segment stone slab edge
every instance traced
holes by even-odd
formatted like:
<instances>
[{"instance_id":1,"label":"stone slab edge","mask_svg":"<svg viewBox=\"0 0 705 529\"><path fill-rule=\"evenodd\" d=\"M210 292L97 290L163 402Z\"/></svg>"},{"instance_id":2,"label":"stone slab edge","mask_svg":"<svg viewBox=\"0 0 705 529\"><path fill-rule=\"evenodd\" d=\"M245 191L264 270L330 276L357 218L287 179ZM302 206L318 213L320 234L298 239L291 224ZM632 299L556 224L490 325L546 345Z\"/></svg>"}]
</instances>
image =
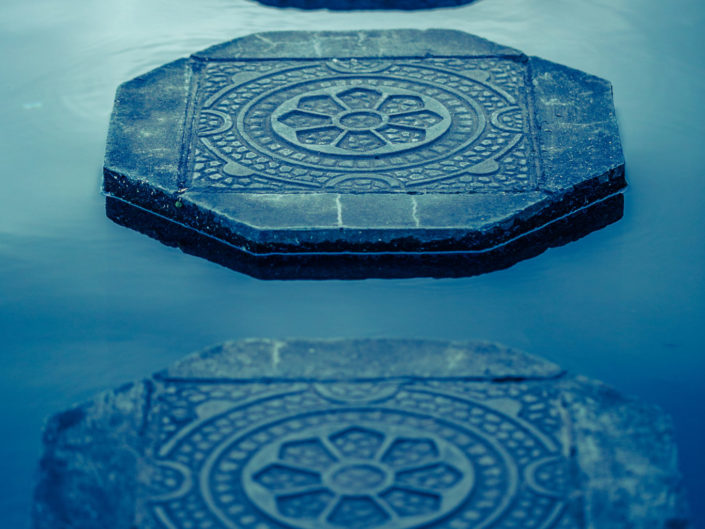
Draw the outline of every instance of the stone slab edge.
<instances>
[{"instance_id":1,"label":"stone slab edge","mask_svg":"<svg viewBox=\"0 0 705 529\"><path fill-rule=\"evenodd\" d=\"M403 354L392 351L391 366L372 378L410 374L435 378L451 370L456 376L507 383L544 378L559 388L572 430L572 446L582 489L576 492L576 504L581 506L585 529L689 529L687 506L681 483L671 421L661 410L625 397L601 383L564 374L555 364L490 343L392 340L301 340L283 341L258 339L227 343L193 355L155 377L166 378L244 379L248 377L301 378L301 373L317 378L358 378L342 370L350 362L369 361L390 345L413 356L410 367L403 362ZM139 460L145 452L142 437L153 385L151 379L104 393L92 401L50 418L44 432L45 452L41 462L33 516L33 529L92 529L105 526L114 529L136 529L136 499L141 481ZM441 354L449 363L456 359L453 369L427 365L433 354ZM314 370L301 365L306 358L317 358ZM361 364L363 376L381 366ZM431 371L419 373L414 370L426 365ZM296 362L290 369L283 364ZM512 370L509 361L518 363ZM346 354L340 355L342 345Z\"/></svg>"},{"instance_id":2,"label":"stone slab edge","mask_svg":"<svg viewBox=\"0 0 705 529\"><path fill-rule=\"evenodd\" d=\"M559 377L563 372L560 367L552 363L506 347L486 342L452 342L427 340L377 339L280 340L253 339L227 342L188 357L155 376L162 379L197 378L240 380L256 379L277 380L346 380L404 378L457 378L486 380L507 379L541 379Z\"/></svg>"},{"instance_id":3,"label":"stone slab edge","mask_svg":"<svg viewBox=\"0 0 705 529\"><path fill-rule=\"evenodd\" d=\"M524 259L538 256L548 249L575 241L622 218L624 203L624 194L617 194L524 235L495 249L482 252L444 253L351 253L327 254L315 253L303 254L299 253L260 255L245 252L229 244L122 201L110 197L106 198L106 216L118 224L136 230L171 247L175 247L187 254L194 255L259 279L271 280L292 279L318 280L329 279L407 278L416 277L467 277L507 268Z\"/></svg>"},{"instance_id":4,"label":"stone slab edge","mask_svg":"<svg viewBox=\"0 0 705 529\"><path fill-rule=\"evenodd\" d=\"M457 30L431 29L426 30L408 29L391 30L327 31L304 32L300 31L280 31L249 34L195 53L192 57L203 60L231 60L294 59L357 58L371 57L375 58L448 56L473 57L493 56L523 58L524 54L516 49L496 44L480 37Z\"/></svg>"},{"instance_id":5,"label":"stone slab edge","mask_svg":"<svg viewBox=\"0 0 705 529\"><path fill-rule=\"evenodd\" d=\"M112 116L104 169L104 192L217 238L252 253L351 251L485 251L625 188L624 163L611 96L611 85L605 80L501 46L464 32L441 30L400 30L345 32L277 32L248 35L166 65L119 86ZM314 194L304 199L317 207L300 207L302 195L280 194L226 194L227 199L213 193L191 192L179 185L185 163L184 125L190 122L189 90L193 61L226 59L303 58L366 56L502 56L529 63L539 140L539 159L544 161L543 175L550 171L546 192L485 196L385 194L365 195L365 216L357 214L356 195ZM474 206L489 200L493 205L493 214L473 218ZM223 218L210 211L214 204L224 210ZM584 91L585 82L594 89L589 94Z\"/></svg>"},{"instance_id":6,"label":"stone slab edge","mask_svg":"<svg viewBox=\"0 0 705 529\"><path fill-rule=\"evenodd\" d=\"M570 416L574 447L580 447L575 456L582 485L582 498L585 529L691 529L687 502L678 465L678 456L671 419L658 407L624 396L602 383L578 376L566 379L563 394L564 404Z\"/></svg>"},{"instance_id":7,"label":"stone slab edge","mask_svg":"<svg viewBox=\"0 0 705 529\"><path fill-rule=\"evenodd\" d=\"M119 194L129 189L130 195L123 197L137 204L149 204L159 199L172 200L178 190L178 183L181 172L182 154L190 81L192 73L188 59L178 59L118 86L109 128L104 167L104 192ZM144 175L149 175L149 186L146 179Z\"/></svg>"},{"instance_id":8,"label":"stone slab edge","mask_svg":"<svg viewBox=\"0 0 705 529\"><path fill-rule=\"evenodd\" d=\"M138 471L143 447L142 435L144 423L149 406L150 383L142 382L124 386L116 390L104 392L92 401L51 417L45 426L43 438L44 451L39 466L39 481L35 491L31 527L46 529L134 529L133 521L137 496Z\"/></svg>"},{"instance_id":9,"label":"stone slab edge","mask_svg":"<svg viewBox=\"0 0 705 529\"><path fill-rule=\"evenodd\" d=\"M624 160L613 100L611 83L605 79L537 57L530 57L529 62L533 96L534 116L544 179L543 186L548 192L570 194L579 191L584 204L604 195L605 190L617 190L626 186Z\"/></svg>"}]
</instances>

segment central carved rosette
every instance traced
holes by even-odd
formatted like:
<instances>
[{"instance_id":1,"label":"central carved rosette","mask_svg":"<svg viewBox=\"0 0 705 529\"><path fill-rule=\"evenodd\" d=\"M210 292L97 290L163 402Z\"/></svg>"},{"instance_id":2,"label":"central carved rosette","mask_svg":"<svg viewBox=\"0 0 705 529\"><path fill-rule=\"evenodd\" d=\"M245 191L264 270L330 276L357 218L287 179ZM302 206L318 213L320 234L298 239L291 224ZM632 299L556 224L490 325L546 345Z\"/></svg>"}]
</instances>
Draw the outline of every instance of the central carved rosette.
<instances>
[{"instance_id":1,"label":"central carved rosette","mask_svg":"<svg viewBox=\"0 0 705 529\"><path fill-rule=\"evenodd\" d=\"M341 126L350 129L360 129L365 130L377 128L385 122L385 117L377 112L369 111L354 111L349 113L345 114L338 118L338 121Z\"/></svg>"},{"instance_id":2,"label":"central carved rosette","mask_svg":"<svg viewBox=\"0 0 705 529\"><path fill-rule=\"evenodd\" d=\"M411 527L438 517L467 496L474 483L474 473L471 463L456 447L437 437L409 429L386 432L385 428L359 425L333 425L288 438L267 447L251 460L245 473L248 478L245 488L253 501L282 520L302 529L333 528L340 525L381 529L389 527Z\"/></svg>"},{"instance_id":3,"label":"central carved rosette","mask_svg":"<svg viewBox=\"0 0 705 529\"><path fill-rule=\"evenodd\" d=\"M375 489L384 483L387 477L386 471L376 466L368 464L346 464L331 474L330 484L335 488L343 492L355 493L364 492L368 492Z\"/></svg>"},{"instance_id":4,"label":"central carved rosette","mask_svg":"<svg viewBox=\"0 0 705 529\"><path fill-rule=\"evenodd\" d=\"M358 87L336 86L298 96L283 103L272 115L272 128L282 138L296 145L324 153L365 156L397 152L423 145L439 137L450 128L451 116L446 107L433 98L404 89L362 84Z\"/></svg>"}]
</instances>

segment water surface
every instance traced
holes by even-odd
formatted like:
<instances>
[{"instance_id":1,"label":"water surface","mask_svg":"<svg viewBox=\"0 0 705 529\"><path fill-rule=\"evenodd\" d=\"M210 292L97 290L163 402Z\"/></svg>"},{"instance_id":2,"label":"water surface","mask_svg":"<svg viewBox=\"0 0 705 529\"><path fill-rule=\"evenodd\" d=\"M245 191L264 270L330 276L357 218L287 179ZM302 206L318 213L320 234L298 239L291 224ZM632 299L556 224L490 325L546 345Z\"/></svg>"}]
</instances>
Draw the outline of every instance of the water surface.
<instances>
[{"instance_id":1,"label":"water surface","mask_svg":"<svg viewBox=\"0 0 705 529\"><path fill-rule=\"evenodd\" d=\"M478 338L498 341L535 353L664 408L674 417L685 476L699 528L705 526L705 504L699 499L705 489L705 361L703 353L705 310L705 186L702 175L705 164L705 65L704 8L695 0L658 1L654 0L481 0L463 7L421 12L339 13L274 9L245 0L128 0L113 2L3 0L0 10L0 50L4 72L0 84L0 201L0 400L3 404L0 452L0 517L5 527L27 529L43 418L108 388L141 377L193 351L226 339L253 336ZM105 136L115 88L120 82L203 47L252 32L279 29L360 29L397 27L461 29L612 80L630 182L623 219L582 239L504 270L471 278L344 281L261 281L168 247L107 220L99 187Z\"/></svg>"}]
</instances>

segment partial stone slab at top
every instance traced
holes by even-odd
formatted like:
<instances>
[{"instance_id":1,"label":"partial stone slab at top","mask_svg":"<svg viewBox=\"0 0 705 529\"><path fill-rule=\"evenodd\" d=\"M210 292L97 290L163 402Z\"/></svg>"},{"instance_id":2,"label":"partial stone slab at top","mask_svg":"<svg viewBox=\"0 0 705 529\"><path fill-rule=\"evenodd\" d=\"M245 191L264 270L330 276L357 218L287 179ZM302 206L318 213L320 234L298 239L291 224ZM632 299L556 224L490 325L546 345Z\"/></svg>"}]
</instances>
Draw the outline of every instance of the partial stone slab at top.
<instances>
[{"instance_id":1,"label":"partial stone slab at top","mask_svg":"<svg viewBox=\"0 0 705 529\"><path fill-rule=\"evenodd\" d=\"M634 528L667 529L688 528L670 421L661 411L622 396L599 383L566 374L555 364L493 344L402 340L249 340L230 342L192 356L145 381L105 393L89 403L55 416L48 424L35 507L35 529L455 529L615 529Z\"/></svg>"},{"instance_id":2,"label":"partial stone slab at top","mask_svg":"<svg viewBox=\"0 0 705 529\"><path fill-rule=\"evenodd\" d=\"M460 6L466 4L470 3L475 0L257 0L263 4L278 7L293 7L303 9L357 10L384 9L405 10L428 9Z\"/></svg>"},{"instance_id":3,"label":"partial stone slab at top","mask_svg":"<svg viewBox=\"0 0 705 529\"><path fill-rule=\"evenodd\" d=\"M256 34L229 42L166 65L119 87L106 152L104 188L108 194L252 253L487 251L618 192L625 186L623 157L608 81L460 32L439 29L354 32L283 32Z\"/></svg>"}]
</instances>

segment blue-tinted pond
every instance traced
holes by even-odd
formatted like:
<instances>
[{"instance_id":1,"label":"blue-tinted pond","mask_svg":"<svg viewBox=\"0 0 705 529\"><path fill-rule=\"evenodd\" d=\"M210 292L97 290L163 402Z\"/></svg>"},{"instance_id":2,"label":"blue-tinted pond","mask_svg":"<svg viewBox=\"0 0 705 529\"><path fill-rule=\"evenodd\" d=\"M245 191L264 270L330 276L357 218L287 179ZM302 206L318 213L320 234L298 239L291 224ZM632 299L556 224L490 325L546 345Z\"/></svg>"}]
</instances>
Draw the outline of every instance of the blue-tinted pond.
<instances>
[{"instance_id":1,"label":"blue-tinted pond","mask_svg":"<svg viewBox=\"0 0 705 529\"><path fill-rule=\"evenodd\" d=\"M696 521L705 528L705 504L699 499L705 488L705 354L705 181L701 175L705 166L705 53L705 10L698 1L615 0L481 0L465 7L422 12L340 13L277 10L244 0L126 0L110 3L3 0L0 10L0 48L3 70L0 92L0 150L3 166L0 191L0 398L3 404L0 452L0 518L4 528L27 528L43 418L105 389L148 374L195 350L226 339L249 336L373 337L385 336L496 340L549 358L571 370L605 381L623 391L664 407L674 418ZM115 86L135 75L209 45L255 31L278 29L433 27L461 29L612 80L630 181L623 219L572 244L557 248L505 270L469 278L344 281L260 281L164 245L108 220L99 187L105 137Z\"/></svg>"}]
</instances>

